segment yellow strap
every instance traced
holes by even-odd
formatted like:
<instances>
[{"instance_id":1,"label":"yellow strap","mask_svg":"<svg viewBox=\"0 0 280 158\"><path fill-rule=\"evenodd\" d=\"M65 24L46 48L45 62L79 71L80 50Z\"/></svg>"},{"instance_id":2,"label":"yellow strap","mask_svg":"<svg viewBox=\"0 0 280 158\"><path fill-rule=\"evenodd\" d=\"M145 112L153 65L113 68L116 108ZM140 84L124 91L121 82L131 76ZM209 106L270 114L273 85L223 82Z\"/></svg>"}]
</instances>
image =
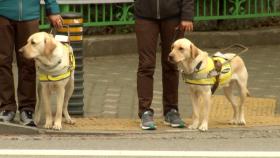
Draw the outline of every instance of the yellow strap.
<instances>
[{"instance_id":1,"label":"yellow strap","mask_svg":"<svg viewBox=\"0 0 280 158\"><path fill-rule=\"evenodd\" d=\"M42 81L57 81L62 80L67 78L71 75L71 71L67 71L66 73L56 76L54 76L42 74L39 75L39 80Z\"/></svg>"},{"instance_id":2,"label":"yellow strap","mask_svg":"<svg viewBox=\"0 0 280 158\"><path fill-rule=\"evenodd\" d=\"M67 49L65 50L69 52L69 56L70 68L72 70L74 70L76 66L74 53L73 52L70 45L66 44L64 44L64 49Z\"/></svg>"}]
</instances>

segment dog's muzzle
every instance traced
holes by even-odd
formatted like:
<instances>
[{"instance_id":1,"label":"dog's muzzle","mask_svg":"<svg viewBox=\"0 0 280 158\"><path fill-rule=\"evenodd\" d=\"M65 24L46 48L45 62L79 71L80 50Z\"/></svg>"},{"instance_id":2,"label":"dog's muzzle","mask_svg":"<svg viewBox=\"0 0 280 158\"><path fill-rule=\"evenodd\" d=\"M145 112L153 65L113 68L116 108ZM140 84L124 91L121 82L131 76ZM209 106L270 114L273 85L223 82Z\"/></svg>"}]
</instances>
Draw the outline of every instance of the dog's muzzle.
<instances>
[{"instance_id":1,"label":"dog's muzzle","mask_svg":"<svg viewBox=\"0 0 280 158\"><path fill-rule=\"evenodd\" d=\"M173 63L171 64L176 64L176 63L173 56L169 55L168 58L168 62Z\"/></svg>"}]
</instances>

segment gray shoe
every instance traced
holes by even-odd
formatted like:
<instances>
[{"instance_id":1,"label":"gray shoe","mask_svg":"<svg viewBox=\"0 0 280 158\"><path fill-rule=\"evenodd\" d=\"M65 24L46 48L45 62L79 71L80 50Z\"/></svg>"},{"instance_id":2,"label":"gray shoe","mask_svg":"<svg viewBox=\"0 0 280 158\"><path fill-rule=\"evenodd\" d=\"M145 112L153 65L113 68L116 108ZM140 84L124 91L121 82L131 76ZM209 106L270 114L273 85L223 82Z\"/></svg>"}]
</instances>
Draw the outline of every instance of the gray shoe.
<instances>
[{"instance_id":1,"label":"gray shoe","mask_svg":"<svg viewBox=\"0 0 280 158\"><path fill-rule=\"evenodd\" d=\"M171 127L178 128L184 128L185 126L185 124L183 120L181 119L179 114L177 110L173 109L172 109L165 115L165 119L164 122L166 125L170 125Z\"/></svg>"},{"instance_id":2,"label":"gray shoe","mask_svg":"<svg viewBox=\"0 0 280 158\"><path fill-rule=\"evenodd\" d=\"M3 122L9 122L13 121L16 113L13 111L3 110L5 111L1 111L0 114L0 121Z\"/></svg>"},{"instance_id":3,"label":"gray shoe","mask_svg":"<svg viewBox=\"0 0 280 158\"><path fill-rule=\"evenodd\" d=\"M36 127L36 126L33 120L33 112L31 111L21 111L20 114L20 120L21 124L25 125L26 126Z\"/></svg>"},{"instance_id":4,"label":"gray shoe","mask_svg":"<svg viewBox=\"0 0 280 158\"><path fill-rule=\"evenodd\" d=\"M156 126L153 120L153 112L149 111L145 111L142 116L141 119L141 128L145 130L155 130L156 128Z\"/></svg>"}]
</instances>

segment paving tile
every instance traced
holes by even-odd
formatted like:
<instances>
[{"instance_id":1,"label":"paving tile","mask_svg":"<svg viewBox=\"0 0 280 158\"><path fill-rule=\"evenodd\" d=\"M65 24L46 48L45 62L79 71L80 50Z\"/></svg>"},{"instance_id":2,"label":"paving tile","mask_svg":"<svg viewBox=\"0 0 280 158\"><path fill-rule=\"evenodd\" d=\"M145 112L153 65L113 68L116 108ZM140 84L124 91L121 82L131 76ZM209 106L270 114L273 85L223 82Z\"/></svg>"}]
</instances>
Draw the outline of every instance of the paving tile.
<instances>
[{"instance_id":1,"label":"paving tile","mask_svg":"<svg viewBox=\"0 0 280 158\"><path fill-rule=\"evenodd\" d=\"M138 101L136 87L136 76L138 61L138 54L123 54L119 55L111 56L91 57L85 58L85 90L87 94L85 99L87 99L85 107L87 115L103 116L104 112L104 105L109 105L116 106L114 115L110 115L113 117L122 118L137 118L137 109L138 111L137 103ZM280 58L280 46L260 46L250 47L249 51L243 54L242 57L246 64L249 74L248 88L252 96L263 98L274 98L279 100L280 84L280 73L278 69L280 67L280 63L276 58ZM155 108L156 117L160 118L162 114L162 90L161 73L160 54L157 54L157 59L156 68L154 76L154 98L152 107ZM187 87L180 78L179 95L179 106L180 112L183 117L190 117L192 109L190 100L187 94ZM215 49L205 49L210 54L216 51ZM110 98L112 99L114 96L119 99L110 102ZM222 94L221 89L216 94Z\"/></svg>"}]
</instances>

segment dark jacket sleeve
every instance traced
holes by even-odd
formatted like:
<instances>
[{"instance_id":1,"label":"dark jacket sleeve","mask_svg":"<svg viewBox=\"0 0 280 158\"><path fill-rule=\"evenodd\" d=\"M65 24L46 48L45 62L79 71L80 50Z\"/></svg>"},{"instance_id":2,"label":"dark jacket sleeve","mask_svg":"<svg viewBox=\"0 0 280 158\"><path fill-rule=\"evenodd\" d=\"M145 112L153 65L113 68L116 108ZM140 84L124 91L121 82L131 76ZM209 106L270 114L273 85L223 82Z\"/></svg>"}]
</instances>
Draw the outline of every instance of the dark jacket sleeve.
<instances>
[{"instance_id":1,"label":"dark jacket sleeve","mask_svg":"<svg viewBox=\"0 0 280 158\"><path fill-rule=\"evenodd\" d=\"M46 5L46 14L48 15L59 14L60 12L59 6L58 5L56 1L57 0L44 0Z\"/></svg>"},{"instance_id":2,"label":"dark jacket sleeve","mask_svg":"<svg viewBox=\"0 0 280 158\"><path fill-rule=\"evenodd\" d=\"M194 13L194 0L182 0L181 16L181 20L192 21L193 21Z\"/></svg>"}]
</instances>

